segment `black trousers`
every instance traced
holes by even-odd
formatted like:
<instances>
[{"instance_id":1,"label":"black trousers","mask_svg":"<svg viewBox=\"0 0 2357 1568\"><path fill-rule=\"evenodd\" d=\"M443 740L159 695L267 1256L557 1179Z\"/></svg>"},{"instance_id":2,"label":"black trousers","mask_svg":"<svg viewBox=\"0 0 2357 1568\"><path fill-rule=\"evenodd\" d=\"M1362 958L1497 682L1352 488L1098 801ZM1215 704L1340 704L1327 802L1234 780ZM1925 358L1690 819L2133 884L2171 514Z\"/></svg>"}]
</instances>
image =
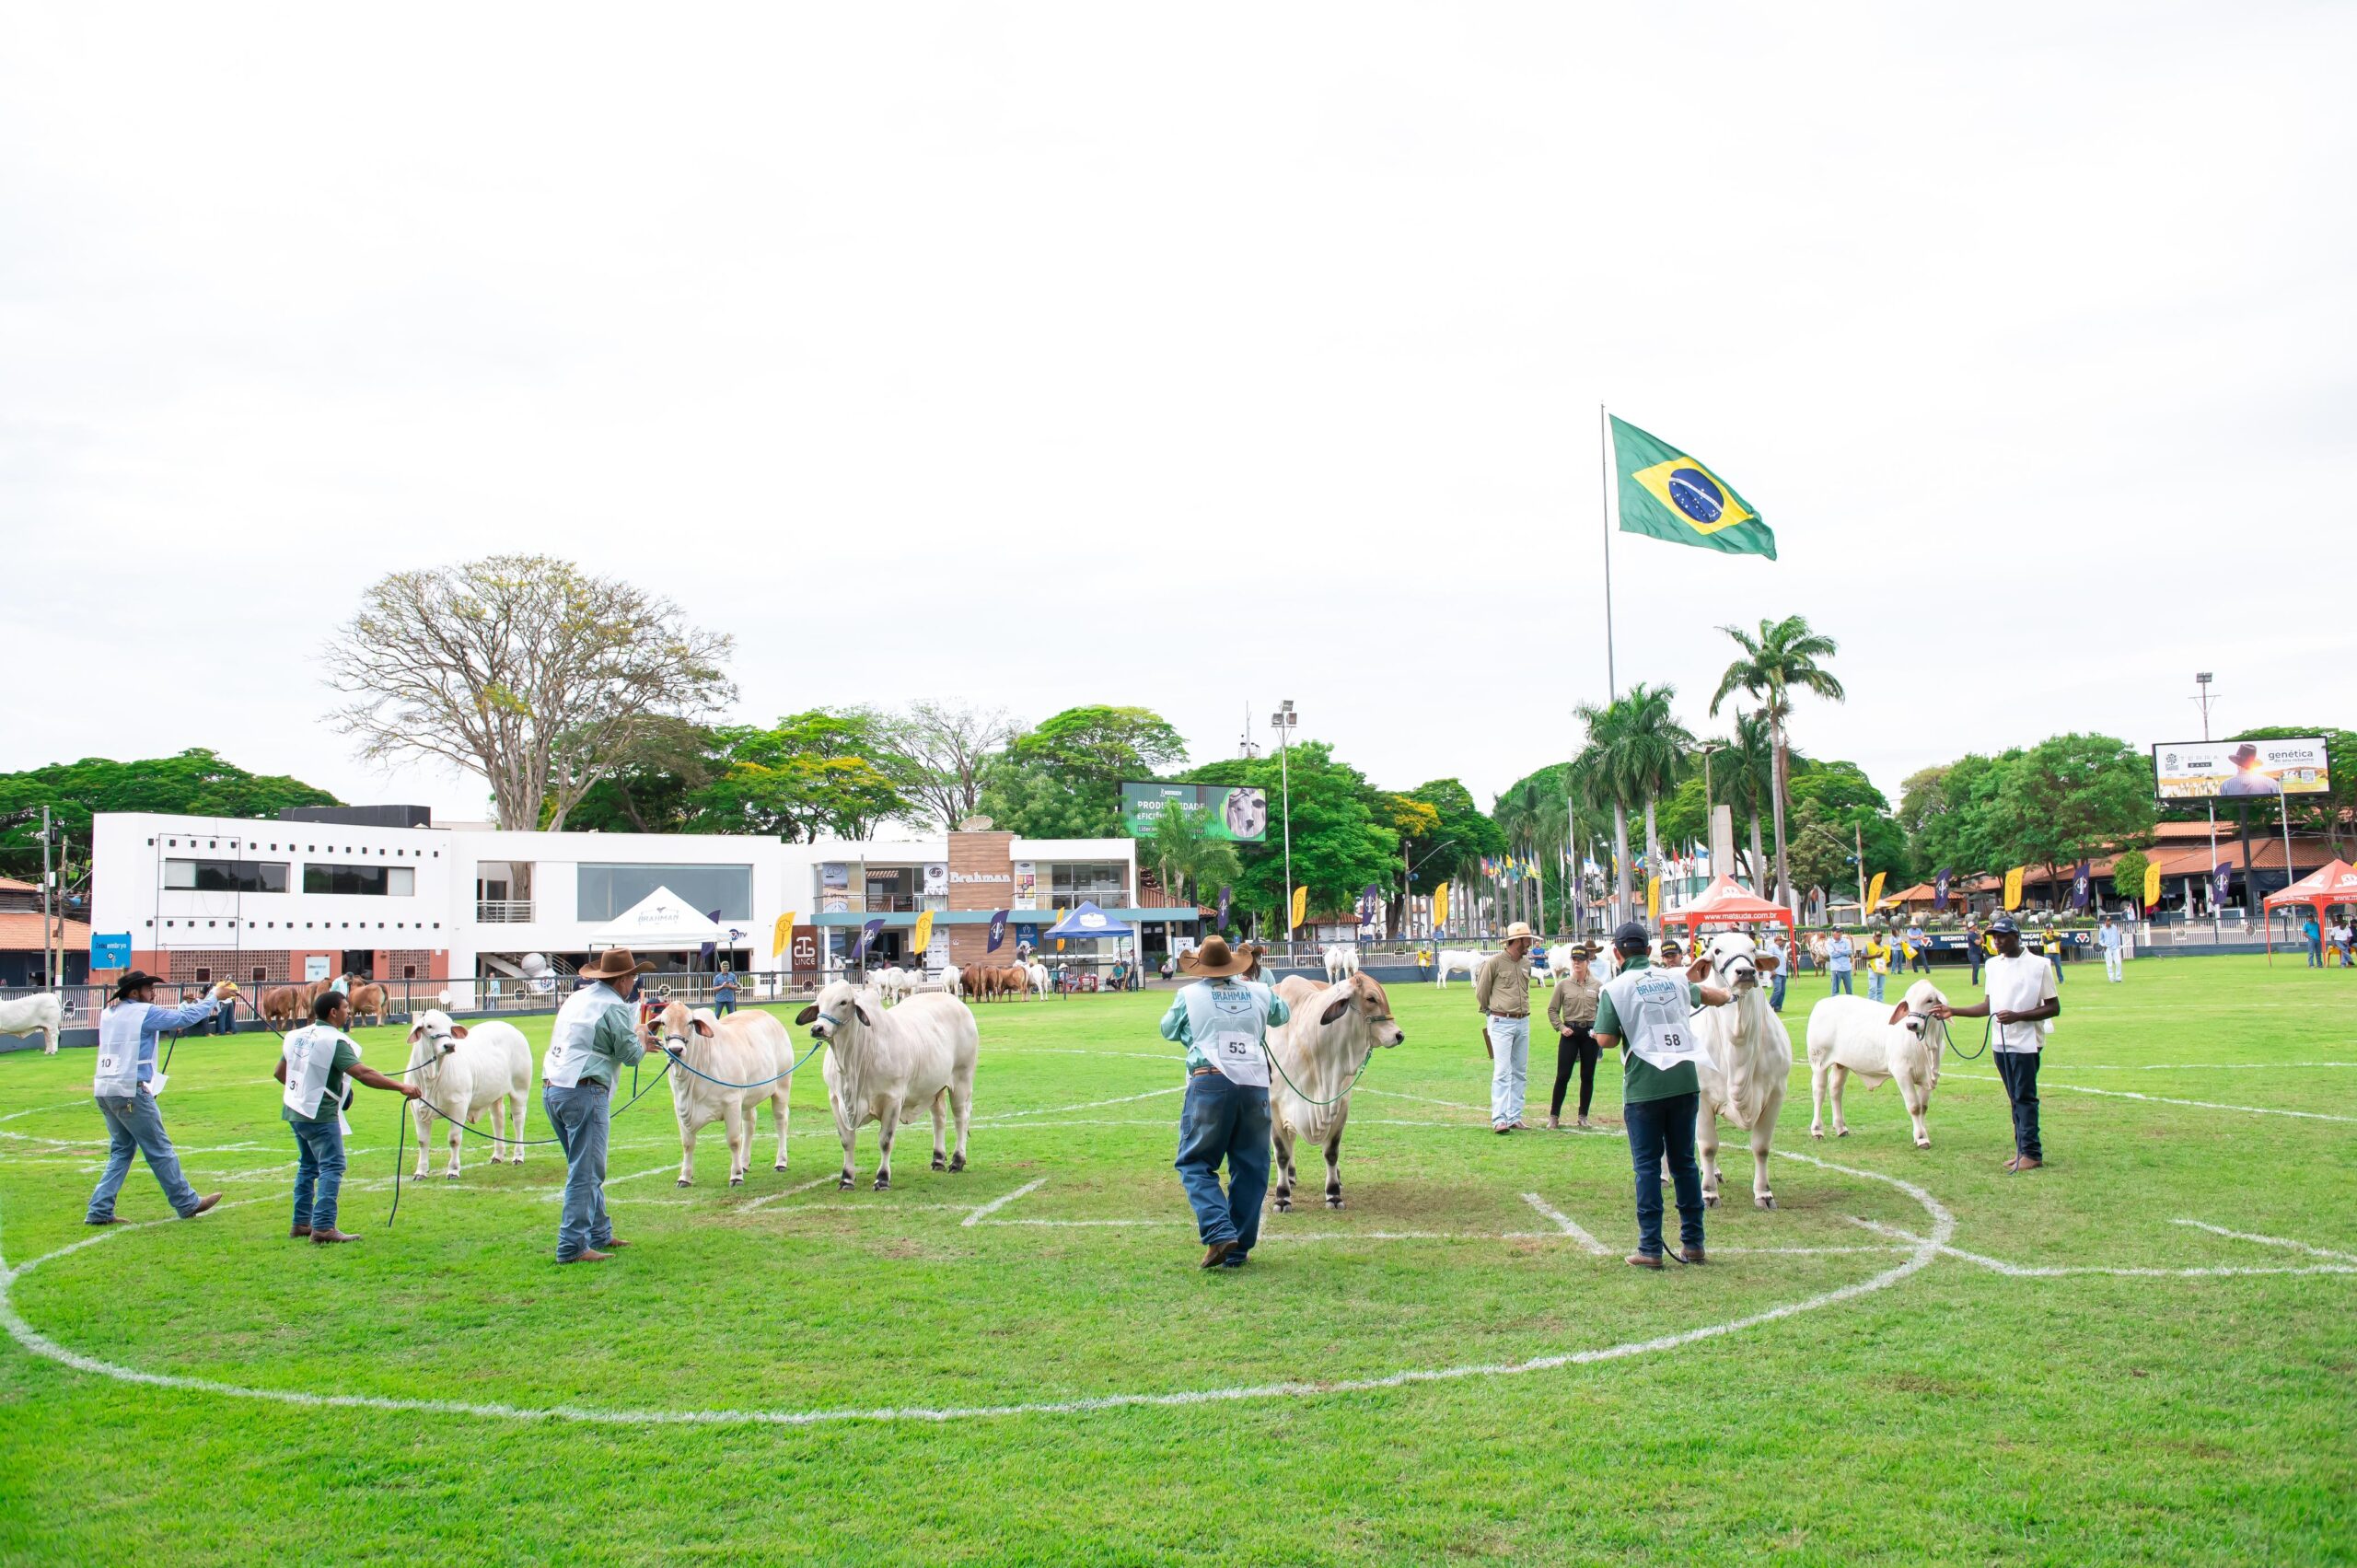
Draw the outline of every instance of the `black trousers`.
<instances>
[{"instance_id":1,"label":"black trousers","mask_svg":"<svg viewBox=\"0 0 2357 1568\"><path fill-rule=\"evenodd\" d=\"M2011 1105L2017 1155L2026 1158L2043 1159L2039 1134L2037 1082L2041 1052L2034 1051L2015 1052L1991 1051Z\"/></svg>"},{"instance_id":2,"label":"black trousers","mask_svg":"<svg viewBox=\"0 0 2357 1568\"><path fill-rule=\"evenodd\" d=\"M1557 1066L1550 1099L1550 1116L1560 1117L1571 1074L1576 1063L1579 1072L1580 1086L1577 1115L1587 1117L1592 1100L1595 1073L1601 1052L1589 1025L1574 1023L1571 1032L1560 1036Z\"/></svg>"}]
</instances>

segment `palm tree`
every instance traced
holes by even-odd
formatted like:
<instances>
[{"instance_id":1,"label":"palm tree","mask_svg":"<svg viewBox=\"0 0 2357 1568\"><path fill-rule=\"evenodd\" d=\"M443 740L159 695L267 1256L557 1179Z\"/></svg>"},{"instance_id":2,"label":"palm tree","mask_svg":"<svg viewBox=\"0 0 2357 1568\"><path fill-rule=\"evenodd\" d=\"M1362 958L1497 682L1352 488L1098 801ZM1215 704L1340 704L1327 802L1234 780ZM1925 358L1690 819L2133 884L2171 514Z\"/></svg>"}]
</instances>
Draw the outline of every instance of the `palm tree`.
<instances>
[{"instance_id":1,"label":"palm tree","mask_svg":"<svg viewBox=\"0 0 2357 1568\"><path fill-rule=\"evenodd\" d=\"M1631 803L1642 803L1645 814L1648 873L1658 874L1658 849L1655 812L1658 797L1676 784L1693 738L1669 711L1675 687L1650 688L1639 682L1625 696L1607 705L1582 704L1573 711L1587 725L1588 743L1574 764L1578 785L1598 807L1608 807L1613 815L1618 868L1616 921L1630 919L1632 905L1627 818Z\"/></svg>"},{"instance_id":2,"label":"palm tree","mask_svg":"<svg viewBox=\"0 0 2357 1568\"><path fill-rule=\"evenodd\" d=\"M1785 820L1790 763L1786 729L1794 691L1805 691L1839 703L1845 695L1840 683L1820 662L1839 653L1836 640L1813 632L1804 617L1793 614L1777 622L1762 618L1757 637L1735 625L1721 628L1742 650L1742 656L1728 666L1708 709L1713 716L1729 693L1740 688L1760 701L1770 729L1772 752L1771 789L1776 865L1777 900L1794 908L1785 839Z\"/></svg>"}]
</instances>

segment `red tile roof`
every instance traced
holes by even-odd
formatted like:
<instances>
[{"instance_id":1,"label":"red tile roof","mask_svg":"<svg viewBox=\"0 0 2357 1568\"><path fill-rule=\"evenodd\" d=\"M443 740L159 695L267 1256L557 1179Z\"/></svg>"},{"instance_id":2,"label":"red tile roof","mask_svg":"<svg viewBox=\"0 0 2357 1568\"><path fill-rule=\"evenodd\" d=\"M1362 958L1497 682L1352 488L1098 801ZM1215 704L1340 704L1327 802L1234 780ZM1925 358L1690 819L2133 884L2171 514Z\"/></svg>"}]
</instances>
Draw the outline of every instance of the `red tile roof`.
<instances>
[{"instance_id":1,"label":"red tile roof","mask_svg":"<svg viewBox=\"0 0 2357 1568\"><path fill-rule=\"evenodd\" d=\"M37 952L42 948L42 918L39 912L0 912L0 950ZM61 944L67 950L87 951L92 930L87 923L70 919L57 919L51 934L52 945Z\"/></svg>"}]
</instances>

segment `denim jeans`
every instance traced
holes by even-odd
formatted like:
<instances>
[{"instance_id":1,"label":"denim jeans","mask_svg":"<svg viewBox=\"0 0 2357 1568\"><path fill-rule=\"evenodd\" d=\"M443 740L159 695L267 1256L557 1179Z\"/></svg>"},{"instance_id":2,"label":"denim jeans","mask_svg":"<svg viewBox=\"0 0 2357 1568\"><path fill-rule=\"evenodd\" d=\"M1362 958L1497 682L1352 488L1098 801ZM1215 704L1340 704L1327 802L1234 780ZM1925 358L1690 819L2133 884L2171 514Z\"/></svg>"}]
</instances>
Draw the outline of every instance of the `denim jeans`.
<instances>
[{"instance_id":1,"label":"denim jeans","mask_svg":"<svg viewBox=\"0 0 2357 1568\"><path fill-rule=\"evenodd\" d=\"M95 1099L110 1128L110 1153L105 1169L90 1198L86 1218L99 1223L112 1216L117 1195L126 1177L134 1151L144 1156L175 1213L185 1218L195 1210L200 1198L184 1176L153 1096L142 1086L132 1097L99 1097Z\"/></svg>"},{"instance_id":2,"label":"denim jeans","mask_svg":"<svg viewBox=\"0 0 2357 1568\"><path fill-rule=\"evenodd\" d=\"M2312 939L2307 942L2307 967L2325 968L2320 939Z\"/></svg>"},{"instance_id":3,"label":"denim jeans","mask_svg":"<svg viewBox=\"0 0 2357 1568\"><path fill-rule=\"evenodd\" d=\"M2036 1051L1991 1051L2011 1104L2017 1156L2042 1160L2042 1147L2039 1137L2037 1082L2041 1052Z\"/></svg>"},{"instance_id":4,"label":"denim jeans","mask_svg":"<svg viewBox=\"0 0 2357 1568\"><path fill-rule=\"evenodd\" d=\"M715 993L714 1003L714 1010L715 1016L726 1016L737 1011L737 993L732 990L724 990Z\"/></svg>"},{"instance_id":5,"label":"denim jeans","mask_svg":"<svg viewBox=\"0 0 2357 1568\"><path fill-rule=\"evenodd\" d=\"M1887 977L1883 972L1869 972L1868 1000L1879 1002L1884 1000Z\"/></svg>"},{"instance_id":6,"label":"denim jeans","mask_svg":"<svg viewBox=\"0 0 2357 1568\"><path fill-rule=\"evenodd\" d=\"M556 1254L559 1261L570 1261L586 1249L604 1249L612 1239L612 1229L602 1193L607 1170L611 1089L602 1083L586 1083L570 1088L544 1085L543 1105L568 1164Z\"/></svg>"},{"instance_id":7,"label":"denim jeans","mask_svg":"<svg viewBox=\"0 0 2357 1568\"><path fill-rule=\"evenodd\" d=\"M1976 985L1980 984L1985 955L1985 950L1976 943L1967 953L1970 966L1970 982Z\"/></svg>"},{"instance_id":8,"label":"denim jeans","mask_svg":"<svg viewBox=\"0 0 2357 1568\"><path fill-rule=\"evenodd\" d=\"M1200 1239L1207 1246L1225 1240L1235 1243L1230 1260L1240 1260L1257 1241L1271 1166L1271 1115L1267 1087L1237 1085L1215 1072L1189 1077L1185 1092L1176 1167L1198 1221ZM1218 1173L1223 1158L1228 1169L1228 1187L1222 1191Z\"/></svg>"},{"instance_id":9,"label":"denim jeans","mask_svg":"<svg viewBox=\"0 0 2357 1568\"><path fill-rule=\"evenodd\" d=\"M340 1186L347 1165L339 1121L333 1114L319 1121L290 1123L298 1145L298 1162L294 1198L292 1223L294 1227L310 1227L320 1232L336 1228Z\"/></svg>"},{"instance_id":10,"label":"denim jeans","mask_svg":"<svg viewBox=\"0 0 2357 1568\"><path fill-rule=\"evenodd\" d=\"M1846 969L1830 970L1830 994L1854 994L1853 971Z\"/></svg>"},{"instance_id":11,"label":"denim jeans","mask_svg":"<svg viewBox=\"0 0 2357 1568\"><path fill-rule=\"evenodd\" d=\"M1634 1171L1640 1253L1659 1257L1664 1249L1662 1232L1663 1212L1659 1176L1666 1156L1671 1175L1680 1223L1681 1249L1704 1247L1702 1187L1694 1150L1699 1094L1691 1092L1661 1099L1624 1103L1624 1120Z\"/></svg>"},{"instance_id":12,"label":"denim jeans","mask_svg":"<svg viewBox=\"0 0 2357 1568\"><path fill-rule=\"evenodd\" d=\"M1490 1016L1486 1021L1493 1058L1492 1118L1493 1125L1504 1125L1522 1119L1527 1090L1530 1019Z\"/></svg>"},{"instance_id":13,"label":"denim jeans","mask_svg":"<svg viewBox=\"0 0 2357 1568\"><path fill-rule=\"evenodd\" d=\"M1771 1010L1781 1014L1785 999L1788 977L1783 968L1780 966L1772 973L1771 992Z\"/></svg>"},{"instance_id":14,"label":"denim jeans","mask_svg":"<svg viewBox=\"0 0 2357 1568\"><path fill-rule=\"evenodd\" d=\"M2058 952L2048 956L2054 969L2058 986L2065 980L2062 956Z\"/></svg>"}]
</instances>

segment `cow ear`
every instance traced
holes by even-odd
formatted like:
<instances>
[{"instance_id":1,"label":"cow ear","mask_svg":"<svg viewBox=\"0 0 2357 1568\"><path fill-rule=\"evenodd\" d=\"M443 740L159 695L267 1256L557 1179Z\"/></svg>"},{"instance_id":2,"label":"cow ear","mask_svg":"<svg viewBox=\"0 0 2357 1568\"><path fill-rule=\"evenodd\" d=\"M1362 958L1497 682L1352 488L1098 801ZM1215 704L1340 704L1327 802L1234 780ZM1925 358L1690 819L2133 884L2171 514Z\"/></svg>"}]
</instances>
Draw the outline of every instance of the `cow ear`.
<instances>
[{"instance_id":1,"label":"cow ear","mask_svg":"<svg viewBox=\"0 0 2357 1568\"><path fill-rule=\"evenodd\" d=\"M1320 1023L1329 1025L1341 1017L1349 1008L1351 998L1346 996L1329 1005L1320 1015Z\"/></svg>"},{"instance_id":2,"label":"cow ear","mask_svg":"<svg viewBox=\"0 0 2357 1568\"><path fill-rule=\"evenodd\" d=\"M863 1026L873 1028L873 1020L862 1003L854 1001L853 1005L853 1012Z\"/></svg>"},{"instance_id":3,"label":"cow ear","mask_svg":"<svg viewBox=\"0 0 2357 1568\"><path fill-rule=\"evenodd\" d=\"M461 1040L468 1038L469 1032L466 1027L461 1025L454 1025L450 1032L453 1039Z\"/></svg>"},{"instance_id":4,"label":"cow ear","mask_svg":"<svg viewBox=\"0 0 2357 1568\"><path fill-rule=\"evenodd\" d=\"M694 1033L708 1038L714 1036L714 1031L712 1026L702 1018L691 1018L691 1028Z\"/></svg>"},{"instance_id":5,"label":"cow ear","mask_svg":"<svg viewBox=\"0 0 2357 1568\"><path fill-rule=\"evenodd\" d=\"M1755 956L1754 962L1755 970L1761 972L1771 971L1777 968L1780 961L1778 958L1772 955Z\"/></svg>"},{"instance_id":6,"label":"cow ear","mask_svg":"<svg viewBox=\"0 0 2357 1568\"><path fill-rule=\"evenodd\" d=\"M795 1022L797 1027L807 1026L819 1016L819 1007L814 1004L798 1012L795 1018Z\"/></svg>"},{"instance_id":7,"label":"cow ear","mask_svg":"<svg viewBox=\"0 0 2357 1568\"><path fill-rule=\"evenodd\" d=\"M1909 1011L1908 1004L1903 1000L1895 1006L1888 1022L1893 1025L1897 1025L1902 1022L1907 1016Z\"/></svg>"},{"instance_id":8,"label":"cow ear","mask_svg":"<svg viewBox=\"0 0 2357 1568\"><path fill-rule=\"evenodd\" d=\"M426 1032L424 1025L420 1024L412 1027L407 1037L407 1043L413 1045L418 1042Z\"/></svg>"}]
</instances>

